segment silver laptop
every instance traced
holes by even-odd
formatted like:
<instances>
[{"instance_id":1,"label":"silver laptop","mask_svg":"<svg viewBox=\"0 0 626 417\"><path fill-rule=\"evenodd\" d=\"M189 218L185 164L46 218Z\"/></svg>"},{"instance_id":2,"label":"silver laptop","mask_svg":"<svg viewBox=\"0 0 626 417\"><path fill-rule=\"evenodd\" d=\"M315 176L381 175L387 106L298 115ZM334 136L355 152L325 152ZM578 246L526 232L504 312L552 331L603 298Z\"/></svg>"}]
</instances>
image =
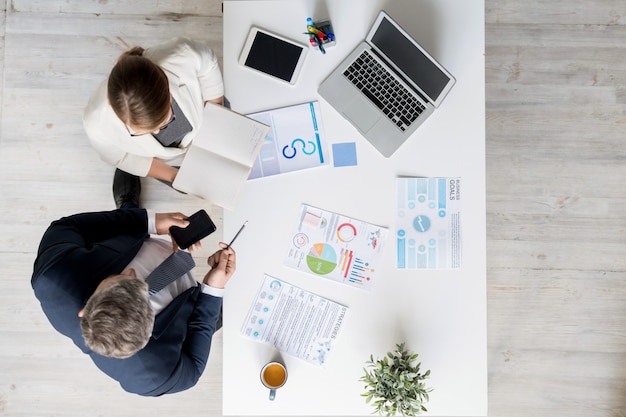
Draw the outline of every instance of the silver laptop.
<instances>
[{"instance_id":1,"label":"silver laptop","mask_svg":"<svg viewBox=\"0 0 626 417\"><path fill-rule=\"evenodd\" d=\"M366 38L331 74L318 88L318 93L341 114L355 126L371 144L386 157L391 156L406 140L434 111L441 103L456 81L445 68L436 61L404 30L386 13L386 12L380 11Z\"/></svg>"}]
</instances>

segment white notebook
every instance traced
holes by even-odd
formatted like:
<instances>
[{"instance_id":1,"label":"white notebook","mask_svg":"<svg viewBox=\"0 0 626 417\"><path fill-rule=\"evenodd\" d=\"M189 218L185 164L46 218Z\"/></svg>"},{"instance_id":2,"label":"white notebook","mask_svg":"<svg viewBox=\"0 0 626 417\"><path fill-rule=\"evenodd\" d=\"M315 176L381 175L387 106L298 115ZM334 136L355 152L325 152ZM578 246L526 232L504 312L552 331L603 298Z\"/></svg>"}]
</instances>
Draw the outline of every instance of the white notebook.
<instances>
[{"instance_id":1,"label":"white notebook","mask_svg":"<svg viewBox=\"0 0 626 417\"><path fill-rule=\"evenodd\" d=\"M185 156L173 185L178 190L204 198L214 204L230 210L235 206L238 195L247 179L265 138L269 131L269 126L240 114L220 105L207 103L204 110L203 121L196 136Z\"/></svg>"}]
</instances>

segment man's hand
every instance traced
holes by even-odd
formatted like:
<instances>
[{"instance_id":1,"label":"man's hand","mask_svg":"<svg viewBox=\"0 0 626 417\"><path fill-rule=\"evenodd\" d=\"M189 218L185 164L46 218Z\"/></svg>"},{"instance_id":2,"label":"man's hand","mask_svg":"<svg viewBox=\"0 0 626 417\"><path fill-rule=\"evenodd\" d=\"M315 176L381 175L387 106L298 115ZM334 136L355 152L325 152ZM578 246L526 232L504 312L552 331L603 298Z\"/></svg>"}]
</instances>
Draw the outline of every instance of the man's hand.
<instances>
[{"instance_id":1,"label":"man's hand","mask_svg":"<svg viewBox=\"0 0 626 417\"><path fill-rule=\"evenodd\" d=\"M172 226L177 226L183 228L188 226L189 222L186 215L179 213L156 213L155 218L156 228L159 235L169 234L169 228Z\"/></svg>"},{"instance_id":2,"label":"man's hand","mask_svg":"<svg viewBox=\"0 0 626 417\"><path fill-rule=\"evenodd\" d=\"M190 223L187 219L187 216L183 214L178 212L179 213L156 213L155 219L157 234L162 235L169 234L169 230L171 226L177 226L183 228L187 227ZM191 253L195 249L200 249L202 243L198 242L187 248ZM174 240L172 239L173 251L175 252L179 250L178 246Z\"/></svg>"},{"instance_id":3,"label":"man's hand","mask_svg":"<svg viewBox=\"0 0 626 417\"><path fill-rule=\"evenodd\" d=\"M215 288L223 288L235 272L236 268L236 252L225 243L220 242L220 247L222 248L209 257L207 261L208 265L212 268L206 275L203 281L205 284Z\"/></svg>"}]
</instances>

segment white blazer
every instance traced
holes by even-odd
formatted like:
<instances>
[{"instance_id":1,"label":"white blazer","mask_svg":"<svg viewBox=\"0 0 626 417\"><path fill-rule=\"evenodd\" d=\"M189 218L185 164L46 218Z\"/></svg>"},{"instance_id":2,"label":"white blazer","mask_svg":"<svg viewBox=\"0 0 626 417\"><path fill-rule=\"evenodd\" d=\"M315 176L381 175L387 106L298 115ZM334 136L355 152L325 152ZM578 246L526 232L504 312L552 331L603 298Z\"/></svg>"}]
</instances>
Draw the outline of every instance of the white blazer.
<instances>
[{"instance_id":1,"label":"white blazer","mask_svg":"<svg viewBox=\"0 0 626 417\"><path fill-rule=\"evenodd\" d=\"M160 159L167 163L179 159L185 153L196 134L201 121L205 101L219 98L224 95L223 81L216 57L210 48L201 43L182 38L176 38L165 43L145 50L144 55L163 69L168 77L170 92L191 124L193 130L184 137L179 147L174 148L164 147L150 134L132 137L124 124L114 112L107 99L107 80L103 81L89 100L83 115L83 124L91 144L105 162L134 175L147 176L154 157Z\"/></svg>"}]
</instances>

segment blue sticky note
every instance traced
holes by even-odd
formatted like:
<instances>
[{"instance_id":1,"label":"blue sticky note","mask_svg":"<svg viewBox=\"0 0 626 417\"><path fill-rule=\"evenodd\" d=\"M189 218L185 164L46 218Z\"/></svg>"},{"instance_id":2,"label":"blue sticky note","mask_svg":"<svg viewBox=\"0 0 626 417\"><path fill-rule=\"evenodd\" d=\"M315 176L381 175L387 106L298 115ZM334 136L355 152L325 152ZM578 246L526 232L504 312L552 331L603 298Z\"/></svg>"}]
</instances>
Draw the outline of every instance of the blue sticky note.
<instances>
[{"instance_id":1,"label":"blue sticky note","mask_svg":"<svg viewBox=\"0 0 626 417\"><path fill-rule=\"evenodd\" d=\"M356 144L355 142L347 142L345 143L337 143L332 145L333 158L333 162L335 167L348 166L353 166L357 165Z\"/></svg>"}]
</instances>

